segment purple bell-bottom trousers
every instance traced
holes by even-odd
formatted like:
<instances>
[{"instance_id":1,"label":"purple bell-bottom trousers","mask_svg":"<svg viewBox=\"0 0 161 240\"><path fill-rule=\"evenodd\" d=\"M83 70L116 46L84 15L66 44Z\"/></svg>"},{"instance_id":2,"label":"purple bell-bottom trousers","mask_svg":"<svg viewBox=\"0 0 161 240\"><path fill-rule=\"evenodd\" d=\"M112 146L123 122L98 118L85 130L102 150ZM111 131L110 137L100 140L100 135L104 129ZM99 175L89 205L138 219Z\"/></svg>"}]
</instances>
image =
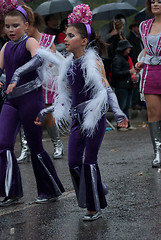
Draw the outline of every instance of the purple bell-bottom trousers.
<instances>
[{"instance_id":1,"label":"purple bell-bottom trousers","mask_svg":"<svg viewBox=\"0 0 161 240\"><path fill-rule=\"evenodd\" d=\"M60 195L65 191L58 177L54 167L50 158L46 151L44 149L42 143L42 136L43 128L35 125L34 122L40 110L44 108L45 106L41 88L40 88L21 96L11 100L7 100L4 104L1 111L0 116L0 197L22 197L23 193L20 173L16 158L14 152L14 146L16 139L17 134L19 130L20 124L22 124L30 150L32 163L37 185L38 195L39 197L46 198L56 197Z\"/></svg>"},{"instance_id":2,"label":"purple bell-bottom trousers","mask_svg":"<svg viewBox=\"0 0 161 240\"><path fill-rule=\"evenodd\" d=\"M106 117L107 116L103 115L97 126L93 136L89 137L86 134L81 132L80 124L77 119L73 119L69 138L68 151L68 155L69 167L73 183L76 193L78 201L78 205L81 207L86 207L90 211L98 211L106 207L107 203L105 197L105 193L103 188L103 184L101 180L101 177L97 161L98 152L100 148L105 132L106 128ZM85 204L82 203L84 198L85 200ZM85 158L83 160L83 153ZM84 180L81 179L84 178ZM84 152L85 150L85 155Z\"/></svg>"}]
</instances>

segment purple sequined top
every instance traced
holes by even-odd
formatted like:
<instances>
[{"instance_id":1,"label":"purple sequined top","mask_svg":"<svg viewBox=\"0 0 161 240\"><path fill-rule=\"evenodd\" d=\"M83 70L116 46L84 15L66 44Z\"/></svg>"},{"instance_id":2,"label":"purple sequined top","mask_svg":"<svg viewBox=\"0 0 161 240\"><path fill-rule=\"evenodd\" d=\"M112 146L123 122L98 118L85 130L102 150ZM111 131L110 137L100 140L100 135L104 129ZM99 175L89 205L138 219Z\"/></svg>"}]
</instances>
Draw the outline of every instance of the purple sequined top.
<instances>
[{"instance_id":1,"label":"purple sequined top","mask_svg":"<svg viewBox=\"0 0 161 240\"><path fill-rule=\"evenodd\" d=\"M72 93L72 106L74 107L81 103L89 100L90 98L90 91L84 88L85 82L84 75L83 77L83 72L81 68L81 64L82 58L80 58L78 59L73 61L73 63L70 67L67 73L67 76Z\"/></svg>"},{"instance_id":2,"label":"purple sequined top","mask_svg":"<svg viewBox=\"0 0 161 240\"><path fill-rule=\"evenodd\" d=\"M6 81L5 90L9 84L16 69L20 67L26 63L32 58L30 53L26 48L26 42L28 38L28 37L21 41L18 41L18 43L11 41L8 42L5 48L4 55L4 65L6 73ZM19 81L17 85L18 86L22 85L37 78L38 75L37 74L36 70L33 71L22 76Z\"/></svg>"}]
</instances>

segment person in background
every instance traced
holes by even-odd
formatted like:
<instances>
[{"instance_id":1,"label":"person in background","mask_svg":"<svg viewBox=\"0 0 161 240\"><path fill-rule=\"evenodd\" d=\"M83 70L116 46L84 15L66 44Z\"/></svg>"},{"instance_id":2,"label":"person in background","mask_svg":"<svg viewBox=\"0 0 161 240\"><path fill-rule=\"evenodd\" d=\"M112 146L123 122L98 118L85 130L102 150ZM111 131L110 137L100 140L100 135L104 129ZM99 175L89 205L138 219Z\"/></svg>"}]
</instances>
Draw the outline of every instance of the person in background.
<instances>
[{"instance_id":1,"label":"person in background","mask_svg":"<svg viewBox=\"0 0 161 240\"><path fill-rule=\"evenodd\" d=\"M120 40L117 46L116 52L115 56L112 61L112 73L111 80L112 86L116 87L115 88L115 91L121 110L125 113L129 120L129 110L131 106L132 100L133 83L132 78L132 74L136 73L136 69L135 71L134 66L130 69L129 60L129 56L132 46L128 41L129 40ZM128 128L120 128L118 125L117 129L122 131L124 130L125 131L129 129L133 129L135 128L130 125L130 121L128 124Z\"/></svg>"},{"instance_id":2,"label":"person in background","mask_svg":"<svg viewBox=\"0 0 161 240\"><path fill-rule=\"evenodd\" d=\"M125 37L126 35L126 20L125 16L121 14L117 14L113 20L114 21L111 21L107 24L103 25L101 29L100 30L99 34L102 40L106 42L107 42L109 38L118 33L117 32L117 31L114 26L114 22L118 20L122 21L123 25L123 33Z\"/></svg>"},{"instance_id":3,"label":"person in background","mask_svg":"<svg viewBox=\"0 0 161 240\"><path fill-rule=\"evenodd\" d=\"M4 44L8 41L9 41L9 39L6 34L5 31L4 20L2 16L0 16L0 50L1 50Z\"/></svg>"},{"instance_id":4,"label":"person in background","mask_svg":"<svg viewBox=\"0 0 161 240\"><path fill-rule=\"evenodd\" d=\"M140 21L135 19L134 19L130 25L129 26L130 31L128 35L127 34L127 39L133 47L130 52L130 56L132 60L134 65L138 62L137 61L138 56L143 49L143 44L140 36L139 27ZM137 76L138 80L133 90L132 104L132 108L135 109L141 110L142 108L140 99L139 86L140 82L139 75L138 73Z\"/></svg>"},{"instance_id":5,"label":"person in background","mask_svg":"<svg viewBox=\"0 0 161 240\"><path fill-rule=\"evenodd\" d=\"M65 39L64 41L66 32L68 25L68 19L63 19L60 25L59 32L57 36L57 40L56 38L57 44L64 43L65 43Z\"/></svg>"},{"instance_id":6,"label":"person in background","mask_svg":"<svg viewBox=\"0 0 161 240\"><path fill-rule=\"evenodd\" d=\"M58 20L54 14L50 14L52 15L47 15L44 20L45 20L46 28L44 29L44 33L57 36L58 32L59 34L58 25L59 24Z\"/></svg>"},{"instance_id":7,"label":"person in background","mask_svg":"<svg viewBox=\"0 0 161 240\"><path fill-rule=\"evenodd\" d=\"M35 118L37 115L45 106L42 90L42 80L37 72L37 68L41 68L43 63L42 59L37 55L37 51L40 47L39 43L33 38L28 37L26 33L29 24L31 25L34 20L32 9L25 5L19 6L17 1L8 1L6 6L0 2L0 13L5 15L4 19L6 32L8 36L11 40L6 43L1 50L0 55L0 76L2 75L4 68L6 72L6 84L5 82L6 99L3 105L0 117L0 197L5 197L0 203L0 207L4 207L12 205L18 202L21 197L23 197L23 192L20 172L14 150L14 145L16 140L16 136L19 130L20 124L22 124L24 129L25 135L30 148L32 164L37 185L37 192L38 196L35 200L35 203L46 203L50 201L55 201L64 191L63 186L57 175L51 159L43 147L42 140L42 127L37 127L34 123ZM0 87L3 85L0 81Z\"/></svg>"},{"instance_id":8,"label":"person in background","mask_svg":"<svg viewBox=\"0 0 161 240\"><path fill-rule=\"evenodd\" d=\"M5 32L4 21L3 16L0 16L0 50L1 50L4 44L9 40L6 36ZM3 87L0 89L0 113L1 111L3 105L4 99ZM4 87L5 81L5 77L4 73L1 77L1 84L3 81L3 85ZM3 76L3 80L2 78Z\"/></svg>"},{"instance_id":9,"label":"person in background","mask_svg":"<svg viewBox=\"0 0 161 240\"><path fill-rule=\"evenodd\" d=\"M112 29L115 31L115 35L114 33L107 41L107 44L109 44L108 48L108 52L107 57L103 58L103 61L105 68L107 80L108 78L110 81L111 69L112 59L114 58L116 51L117 45L120 40L125 39L125 37L123 33L123 28L124 26L122 20L118 19L114 20L116 21L113 21Z\"/></svg>"},{"instance_id":10,"label":"person in background","mask_svg":"<svg viewBox=\"0 0 161 240\"><path fill-rule=\"evenodd\" d=\"M63 19L60 25L59 32L56 38L56 50L60 52L63 52L61 51L65 50L65 43L64 38L65 40L65 35L68 25L68 21L67 19Z\"/></svg>"},{"instance_id":11,"label":"person in background","mask_svg":"<svg viewBox=\"0 0 161 240\"><path fill-rule=\"evenodd\" d=\"M102 57L105 68L106 75L107 79L110 79L111 70L111 66L112 60L115 54L115 49L116 51L118 41L122 40L120 39L125 39L124 28L125 30L125 23L126 21L124 16L120 14L119 14L115 16L115 19L108 24L104 25L100 34L101 39L106 42L109 43L108 52L108 54L107 55L103 55L103 57Z\"/></svg>"},{"instance_id":12,"label":"person in background","mask_svg":"<svg viewBox=\"0 0 161 240\"><path fill-rule=\"evenodd\" d=\"M135 67L139 72L143 67L143 72L141 84L141 94L144 94L144 96L146 103L148 114L149 129L154 151L154 157L152 161L152 167L157 168L161 168L161 157L160 153L161 147L161 83L160 79L161 73L161 43L160 45L161 39L161 0L146 0L146 10L149 15L153 14L154 18L146 20L141 23L139 28L143 43L144 47L143 55L139 62L136 63Z\"/></svg>"}]
</instances>

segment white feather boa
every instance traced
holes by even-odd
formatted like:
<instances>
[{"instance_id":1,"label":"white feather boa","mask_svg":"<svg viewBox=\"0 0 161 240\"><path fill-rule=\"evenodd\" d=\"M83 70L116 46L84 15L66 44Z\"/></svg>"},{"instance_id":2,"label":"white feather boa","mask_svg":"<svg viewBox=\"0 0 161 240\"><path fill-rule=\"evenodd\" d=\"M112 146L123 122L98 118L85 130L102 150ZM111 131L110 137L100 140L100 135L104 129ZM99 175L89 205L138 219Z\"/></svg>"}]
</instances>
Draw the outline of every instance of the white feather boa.
<instances>
[{"instance_id":1,"label":"white feather boa","mask_svg":"<svg viewBox=\"0 0 161 240\"><path fill-rule=\"evenodd\" d=\"M82 129L83 131L87 131L90 136L93 134L96 127L103 114L106 112L108 97L107 99L107 94L106 89L103 84L102 79L101 69L99 69L99 64L98 66L97 60L101 61L96 51L92 49L89 49L84 56L82 64L82 67L83 73L85 77L85 89L91 89L92 97L91 99L85 108L83 114L84 122L83 120Z\"/></svg>"},{"instance_id":2,"label":"white feather boa","mask_svg":"<svg viewBox=\"0 0 161 240\"><path fill-rule=\"evenodd\" d=\"M98 122L106 110L107 104L107 93L102 81L102 76L101 71L98 64L97 65L97 60L101 61L98 55L94 49L88 49L82 59L82 65L81 67L83 71L83 75L85 79L84 91L91 90L91 98L88 102L84 110L83 115L83 122L81 127L83 132L85 131L89 136L93 135L94 131L97 126ZM55 122L59 129L63 128L64 124L68 124L71 120L69 112L71 105L71 93L68 86L69 86L67 76L67 72L70 66L73 62L73 56L72 54L66 58L63 59L59 58L54 54L45 49L39 49L38 54L44 59L58 66L59 68L59 77L58 75L56 90L57 94L55 98L53 116L54 114ZM75 73L70 73L73 74Z\"/></svg>"}]
</instances>

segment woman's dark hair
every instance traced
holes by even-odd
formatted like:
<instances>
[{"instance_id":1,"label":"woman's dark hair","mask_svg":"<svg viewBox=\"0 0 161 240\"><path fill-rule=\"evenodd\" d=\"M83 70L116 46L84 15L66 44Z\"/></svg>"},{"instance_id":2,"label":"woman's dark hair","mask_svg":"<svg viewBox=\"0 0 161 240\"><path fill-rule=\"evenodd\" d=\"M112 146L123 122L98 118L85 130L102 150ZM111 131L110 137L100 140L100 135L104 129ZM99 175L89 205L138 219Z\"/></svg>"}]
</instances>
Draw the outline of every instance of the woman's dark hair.
<instances>
[{"instance_id":1,"label":"woman's dark hair","mask_svg":"<svg viewBox=\"0 0 161 240\"><path fill-rule=\"evenodd\" d=\"M115 19L123 19L121 18L126 19L124 15L122 14L117 14L115 17Z\"/></svg>"},{"instance_id":2,"label":"woman's dark hair","mask_svg":"<svg viewBox=\"0 0 161 240\"><path fill-rule=\"evenodd\" d=\"M151 0L146 0L145 7L146 5L146 11L148 15L148 16L152 16L151 5Z\"/></svg>"},{"instance_id":3,"label":"woman's dark hair","mask_svg":"<svg viewBox=\"0 0 161 240\"><path fill-rule=\"evenodd\" d=\"M67 19L63 19L60 24L59 31L59 32L63 32L65 29L65 25L69 26L68 25L68 19L66 18Z\"/></svg>"},{"instance_id":4,"label":"woman's dark hair","mask_svg":"<svg viewBox=\"0 0 161 240\"><path fill-rule=\"evenodd\" d=\"M91 31L90 42L89 40L90 47L94 47L97 51L100 56L105 55L107 54L107 50L108 44L107 44L97 35L96 34L92 27L91 26ZM83 40L83 38L87 38L88 40L88 36L86 27L84 23L76 23L69 26L69 27L71 26L75 27L78 31L82 38Z\"/></svg>"},{"instance_id":5,"label":"woman's dark hair","mask_svg":"<svg viewBox=\"0 0 161 240\"><path fill-rule=\"evenodd\" d=\"M1 20L0 18L0 38L1 36L1 35L3 31L4 26L5 26L3 17Z\"/></svg>"},{"instance_id":6,"label":"woman's dark hair","mask_svg":"<svg viewBox=\"0 0 161 240\"><path fill-rule=\"evenodd\" d=\"M51 15L47 15L44 19L46 25L48 26L48 21L50 21L50 18L54 16L56 18L54 14L49 14Z\"/></svg>"},{"instance_id":7,"label":"woman's dark hair","mask_svg":"<svg viewBox=\"0 0 161 240\"><path fill-rule=\"evenodd\" d=\"M51 15L47 15L44 19L46 25L48 25L48 21L49 21Z\"/></svg>"},{"instance_id":8,"label":"woman's dark hair","mask_svg":"<svg viewBox=\"0 0 161 240\"><path fill-rule=\"evenodd\" d=\"M34 22L33 26L37 28L39 30L40 30L45 26L45 22L43 18L40 14L34 12Z\"/></svg>"},{"instance_id":9,"label":"woman's dark hair","mask_svg":"<svg viewBox=\"0 0 161 240\"><path fill-rule=\"evenodd\" d=\"M117 33L119 36L120 40L123 40L127 38L125 37L123 32L121 31L123 27L123 22L121 20L117 19L118 20L115 20L111 22L110 23L110 28L109 33L113 32L112 31L112 30L116 29Z\"/></svg>"}]
</instances>

